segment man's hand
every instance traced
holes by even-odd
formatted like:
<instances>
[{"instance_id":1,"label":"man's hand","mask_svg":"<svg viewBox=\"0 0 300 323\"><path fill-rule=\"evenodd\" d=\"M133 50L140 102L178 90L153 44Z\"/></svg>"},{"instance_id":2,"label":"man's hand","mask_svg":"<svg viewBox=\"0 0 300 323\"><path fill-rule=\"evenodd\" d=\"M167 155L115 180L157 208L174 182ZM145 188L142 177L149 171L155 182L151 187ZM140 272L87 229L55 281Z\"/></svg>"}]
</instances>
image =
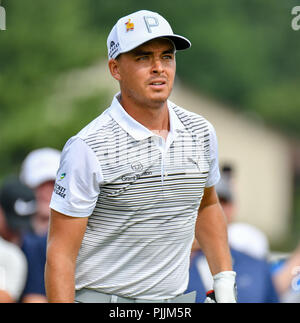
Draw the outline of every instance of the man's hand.
<instances>
[{"instance_id":1,"label":"man's hand","mask_svg":"<svg viewBox=\"0 0 300 323\"><path fill-rule=\"evenodd\" d=\"M223 271L213 276L214 281L213 286L214 291L214 295L213 299L212 297L208 295L205 301L205 303L236 303L237 301L236 285L235 281L236 273L233 271Z\"/></svg>"}]
</instances>

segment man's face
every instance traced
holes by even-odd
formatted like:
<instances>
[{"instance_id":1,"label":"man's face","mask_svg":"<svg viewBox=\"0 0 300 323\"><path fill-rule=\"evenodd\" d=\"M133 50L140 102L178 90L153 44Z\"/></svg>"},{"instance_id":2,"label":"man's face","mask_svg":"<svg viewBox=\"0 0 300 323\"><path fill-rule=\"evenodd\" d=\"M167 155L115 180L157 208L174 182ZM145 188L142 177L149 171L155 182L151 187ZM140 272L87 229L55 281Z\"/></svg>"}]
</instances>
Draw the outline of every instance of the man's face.
<instances>
[{"instance_id":1,"label":"man's face","mask_svg":"<svg viewBox=\"0 0 300 323\"><path fill-rule=\"evenodd\" d=\"M171 93L173 87L176 69L175 54L175 49L173 43L167 39L159 38L148 42L127 53L123 53L116 61L117 67L115 76L112 72L112 74L120 83L122 97L126 96L130 101L142 106L159 107L165 103Z\"/></svg>"},{"instance_id":2,"label":"man's face","mask_svg":"<svg viewBox=\"0 0 300 323\"><path fill-rule=\"evenodd\" d=\"M49 206L55 182L52 180L43 183L36 188L35 190L37 205L37 210L36 214L33 219L34 223L34 228L37 234L43 234L47 232L48 228L49 219L50 213L50 208Z\"/></svg>"}]
</instances>

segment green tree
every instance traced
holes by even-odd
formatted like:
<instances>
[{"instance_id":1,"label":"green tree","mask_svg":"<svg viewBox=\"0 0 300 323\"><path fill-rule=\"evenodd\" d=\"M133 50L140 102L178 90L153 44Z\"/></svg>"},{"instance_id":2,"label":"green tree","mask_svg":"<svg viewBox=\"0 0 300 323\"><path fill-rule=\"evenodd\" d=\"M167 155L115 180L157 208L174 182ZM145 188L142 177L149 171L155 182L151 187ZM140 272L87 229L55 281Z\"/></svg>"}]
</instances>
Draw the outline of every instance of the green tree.
<instances>
[{"instance_id":1,"label":"green tree","mask_svg":"<svg viewBox=\"0 0 300 323\"><path fill-rule=\"evenodd\" d=\"M0 54L0 150L1 161L0 166L0 176L8 172L16 169L26 154L32 149L48 145L60 148L65 138L70 135L63 130L70 129L70 133L80 127L84 121L89 121L87 116L91 117L91 113L74 109L70 114L70 118L61 130L61 123L57 122L57 126L53 125L47 118L49 111L47 99L53 91L56 78L64 72L77 67L89 65L94 60L104 55L105 45L104 37L91 27L89 23L89 13L84 2L78 0L53 2L46 0L28 0L26 1L3 1L7 15L7 30L0 35L1 48ZM94 116L99 112L94 108ZM64 107L59 107L63 113ZM56 119L59 121L59 114ZM69 128L73 124L73 129Z\"/></svg>"}]
</instances>

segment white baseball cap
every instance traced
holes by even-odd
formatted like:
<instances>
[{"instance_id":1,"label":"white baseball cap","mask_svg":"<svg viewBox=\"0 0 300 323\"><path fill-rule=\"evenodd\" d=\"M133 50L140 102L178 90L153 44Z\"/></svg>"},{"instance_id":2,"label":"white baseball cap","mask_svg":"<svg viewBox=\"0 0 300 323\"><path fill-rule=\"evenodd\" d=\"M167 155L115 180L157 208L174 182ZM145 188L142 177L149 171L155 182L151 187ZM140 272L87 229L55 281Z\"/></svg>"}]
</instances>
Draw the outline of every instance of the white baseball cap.
<instances>
[{"instance_id":1,"label":"white baseball cap","mask_svg":"<svg viewBox=\"0 0 300 323\"><path fill-rule=\"evenodd\" d=\"M112 29L107 39L108 57L110 59L115 58L122 53L128 52L148 41L157 38L167 38L173 41L176 50L183 50L191 47L191 42L185 37L174 34L172 28L165 18L155 12L145 10L141 10L121 18L117 22Z\"/></svg>"},{"instance_id":2,"label":"white baseball cap","mask_svg":"<svg viewBox=\"0 0 300 323\"><path fill-rule=\"evenodd\" d=\"M264 258L268 256L269 250L269 242L267 237L265 233L256 227L247 223L239 222L233 222L228 225L228 238L230 246L237 250L258 258Z\"/></svg>"},{"instance_id":3,"label":"white baseball cap","mask_svg":"<svg viewBox=\"0 0 300 323\"><path fill-rule=\"evenodd\" d=\"M61 152L55 149L46 147L46 148L37 149L29 153L23 162L21 168L20 176L20 180L28 186L33 189L37 187L43 183L48 181L55 180L58 168L59 168Z\"/></svg>"}]
</instances>

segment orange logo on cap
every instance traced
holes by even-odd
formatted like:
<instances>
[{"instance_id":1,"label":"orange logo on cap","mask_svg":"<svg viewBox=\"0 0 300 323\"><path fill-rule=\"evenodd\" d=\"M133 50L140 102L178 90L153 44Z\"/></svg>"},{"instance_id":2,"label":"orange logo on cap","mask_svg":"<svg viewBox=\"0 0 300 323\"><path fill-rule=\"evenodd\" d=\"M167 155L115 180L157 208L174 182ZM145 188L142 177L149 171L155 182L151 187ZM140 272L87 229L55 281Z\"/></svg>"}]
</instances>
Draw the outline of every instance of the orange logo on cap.
<instances>
[{"instance_id":1,"label":"orange logo on cap","mask_svg":"<svg viewBox=\"0 0 300 323\"><path fill-rule=\"evenodd\" d=\"M134 30L134 23L131 22L131 19L129 19L128 22L125 23L126 27L126 30L127 32L131 30Z\"/></svg>"}]
</instances>

